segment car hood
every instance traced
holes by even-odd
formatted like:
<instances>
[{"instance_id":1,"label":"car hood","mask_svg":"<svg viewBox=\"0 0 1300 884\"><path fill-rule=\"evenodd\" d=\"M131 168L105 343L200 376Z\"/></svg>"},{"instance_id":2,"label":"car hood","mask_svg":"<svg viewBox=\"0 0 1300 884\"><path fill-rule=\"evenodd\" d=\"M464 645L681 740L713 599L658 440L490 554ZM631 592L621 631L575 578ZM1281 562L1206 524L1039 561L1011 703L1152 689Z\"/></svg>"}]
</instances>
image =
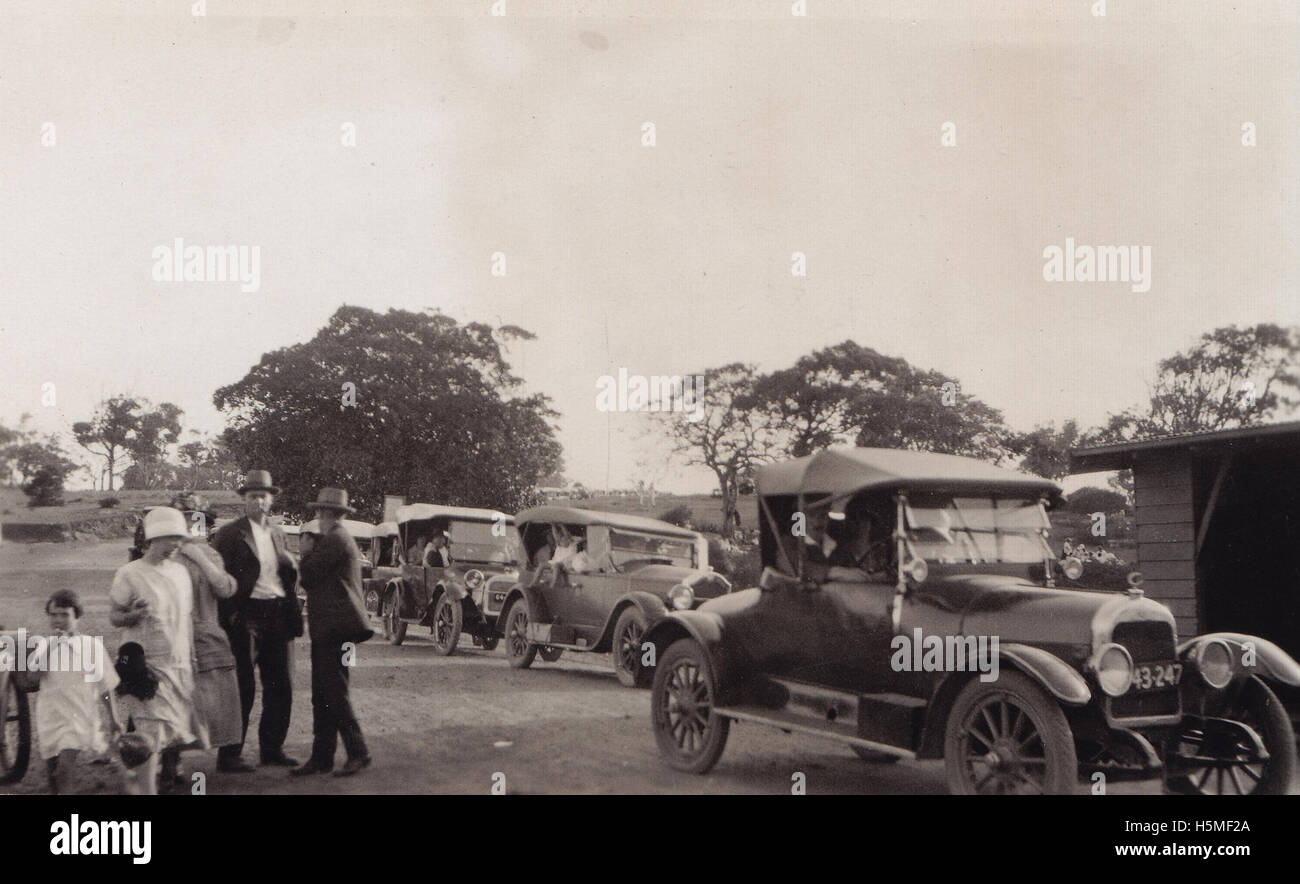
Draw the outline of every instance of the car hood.
<instances>
[{"instance_id":1,"label":"car hood","mask_svg":"<svg viewBox=\"0 0 1300 884\"><path fill-rule=\"evenodd\" d=\"M914 588L910 595L916 602L927 602L960 616L960 632L966 635L997 635L1002 643L1022 641L1034 644L1064 644L1094 646L1109 640L1114 624L1121 621L1161 621L1173 626L1173 615L1162 605L1144 597L1118 592L1043 587L1025 579L987 575L946 577Z\"/></svg>"},{"instance_id":2,"label":"car hood","mask_svg":"<svg viewBox=\"0 0 1300 884\"><path fill-rule=\"evenodd\" d=\"M632 580L634 588L641 588L641 581L652 581L654 585L643 588L661 589L665 592L681 582L691 586L697 598L708 598L728 592L730 586L722 575L712 571L660 564L649 564L624 573Z\"/></svg>"}]
</instances>

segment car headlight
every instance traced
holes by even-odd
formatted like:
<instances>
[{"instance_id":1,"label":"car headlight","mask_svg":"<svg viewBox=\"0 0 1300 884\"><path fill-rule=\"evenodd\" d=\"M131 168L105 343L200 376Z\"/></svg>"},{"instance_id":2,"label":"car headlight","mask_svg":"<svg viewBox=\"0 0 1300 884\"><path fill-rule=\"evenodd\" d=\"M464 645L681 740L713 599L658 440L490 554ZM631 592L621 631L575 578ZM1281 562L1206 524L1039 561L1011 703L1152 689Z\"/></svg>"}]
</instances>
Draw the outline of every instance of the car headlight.
<instances>
[{"instance_id":1,"label":"car headlight","mask_svg":"<svg viewBox=\"0 0 1300 884\"><path fill-rule=\"evenodd\" d=\"M695 599L693 590L689 586L680 584L673 587L668 594L669 600L675 610L688 610L692 608Z\"/></svg>"},{"instance_id":2,"label":"car headlight","mask_svg":"<svg viewBox=\"0 0 1300 884\"><path fill-rule=\"evenodd\" d=\"M1131 688L1134 672L1133 662L1130 654L1123 646L1111 643L1102 647L1096 658L1095 668L1099 684L1104 692L1113 697L1120 697Z\"/></svg>"},{"instance_id":3,"label":"car headlight","mask_svg":"<svg viewBox=\"0 0 1300 884\"><path fill-rule=\"evenodd\" d=\"M1197 668L1205 682L1214 689L1221 689L1231 681L1233 674L1233 662L1231 650L1222 640L1215 639L1202 644L1197 652Z\"/></svg>"},{"instance_id":4,"label":"car headlight","mask_svg":"<svg viewBox=\"0 0 1300 884\"><path fill-rule=\"evenodd\" d=\"M465 584L470 590L477 589L484 581L484 574L480 571L476 569L472 569L466 572L464 579Z\"/></svg>"}]
</instances>

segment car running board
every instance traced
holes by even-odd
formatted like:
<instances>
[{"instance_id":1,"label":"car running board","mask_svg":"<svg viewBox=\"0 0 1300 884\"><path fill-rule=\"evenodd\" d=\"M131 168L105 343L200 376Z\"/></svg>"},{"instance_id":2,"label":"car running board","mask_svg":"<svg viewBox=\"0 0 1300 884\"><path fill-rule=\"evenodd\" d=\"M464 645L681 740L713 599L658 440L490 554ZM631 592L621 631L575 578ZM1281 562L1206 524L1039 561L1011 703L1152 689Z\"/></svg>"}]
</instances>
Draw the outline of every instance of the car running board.
<instances>
[{"instance_id":1,"label":"car running board","mask_svg":"<svg viewBox=\"0 0 1300 884\"><path fill-rule=\"evenodd\" d=\"M917 757L914 749L901 747L919 745L919 737L925 709L925 700L899 694L887 693L858 695L795 680L768 677L759 692L764 704L745 704L716 708L718 714L738 720L746 720L769 724L783 730L820 735L841 742L909 758Z\"/></svg>"}]
</instances>

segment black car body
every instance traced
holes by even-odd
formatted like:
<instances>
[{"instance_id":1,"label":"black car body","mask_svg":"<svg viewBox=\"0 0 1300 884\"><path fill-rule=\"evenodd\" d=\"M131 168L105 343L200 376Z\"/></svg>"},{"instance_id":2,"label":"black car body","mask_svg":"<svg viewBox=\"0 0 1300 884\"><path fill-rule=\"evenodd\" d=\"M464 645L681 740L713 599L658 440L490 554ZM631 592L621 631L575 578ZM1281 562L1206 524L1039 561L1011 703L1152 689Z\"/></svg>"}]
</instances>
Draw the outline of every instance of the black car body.
<instances>
[{"instance_id":1,"label":"black car body","mask_svg":"<svg viewBox=\"0 0 1300 884\"><path fill-rule=\"evenodd\" d=\"M712 601L693 611L670 614L645 635L658 652L652 699L652 724L663 758L678 769L704 773L719 759L731 720L749 720L840 741L870 761L944 757L951 790L964 793L1071 792L1083 776L1113 779L1163 777L1170 790L1188 792L1285 792L1292 787L1296 753L1290 722L1267 684L1300 684L1300 665L1267 640L1236 634L1212 634L1177 641L1172 613L1134 588L1122 593L1055 588L1059 564L1048 543L1047 506L1060 496L1054 483L965 458L914 451L835 448L758 471L764 576L759 587Z\"/></svg>"}]
</instances>

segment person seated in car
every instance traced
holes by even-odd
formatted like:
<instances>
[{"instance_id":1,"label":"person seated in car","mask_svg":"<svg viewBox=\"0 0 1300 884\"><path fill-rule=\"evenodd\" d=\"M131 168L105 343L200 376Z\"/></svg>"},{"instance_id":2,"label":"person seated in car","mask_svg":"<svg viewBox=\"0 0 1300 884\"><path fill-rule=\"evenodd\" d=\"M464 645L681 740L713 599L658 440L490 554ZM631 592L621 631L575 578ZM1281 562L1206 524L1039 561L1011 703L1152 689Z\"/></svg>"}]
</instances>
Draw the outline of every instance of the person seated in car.
<instances>
[{"instance_id":1,"label":"person seated in car","mask_svg":"<svg viewBox=\"0 0 1300 884\"><path fill-rule=\"evenodd\" d=\"M595 563L586 551L586 539L578 539L573 546L575 552L564 561L565 568L572 573L583 574L596 570Z\"/></svg>"},{"instance_id":2,"label":"person seated in car","mask_svg":"<svg viewBox=\"0 0 1300 884\"><path fill-rule=\"evenodd\" d=\"M406 554L406 562L412 565L419 564L422 560L422 555L427 543L427 538L421 535L416 537L412 543L407 549Z\"/></svg>"},{"instance_id":3,"label":"person seated in car","mask_svg":"<svg viewBox=\"0 0 1300 884\"><path fill-rule=\"evenodd\" d=\"M437 532L424 550L424 564L428 567L444 568L450 566L452 561L448 547L449 540L446 532Z\"/></svg>"},{"instance_id":4,"label":"person seated in car","mask_svg":"<svg viewBox=\"0 0 1300 884\"><path fill-rule=\"evenodd\" d=\"M828 578L832 580L863 580L870 574L882 573L887 569L888 546L882 521L873 513L865 512L847 518L832 530L836 544L828 560Z\"/></svg>"}]
</instances>

